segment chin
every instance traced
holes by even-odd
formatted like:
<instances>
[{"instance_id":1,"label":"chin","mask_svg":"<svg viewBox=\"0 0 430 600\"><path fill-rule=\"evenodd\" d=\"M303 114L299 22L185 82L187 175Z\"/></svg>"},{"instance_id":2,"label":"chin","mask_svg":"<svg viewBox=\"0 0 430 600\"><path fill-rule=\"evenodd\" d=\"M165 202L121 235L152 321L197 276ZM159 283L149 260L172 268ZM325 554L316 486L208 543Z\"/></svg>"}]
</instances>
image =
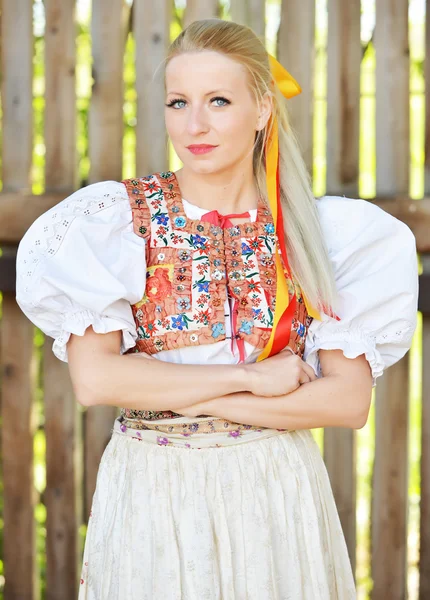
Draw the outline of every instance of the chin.
<instances>
[{"instance_id":1,"label":"chin","mask_svg":"<svg viewBox=\"0 0 430 600\"><path fill-rule=\"evenodd\" d=\"M202 157L194 157L198 160L188 160L182 163L188 168L196 173L212 173L217 171L221 168L212 161L208 160L202 160Z\"/></svg>"}]
</instances>

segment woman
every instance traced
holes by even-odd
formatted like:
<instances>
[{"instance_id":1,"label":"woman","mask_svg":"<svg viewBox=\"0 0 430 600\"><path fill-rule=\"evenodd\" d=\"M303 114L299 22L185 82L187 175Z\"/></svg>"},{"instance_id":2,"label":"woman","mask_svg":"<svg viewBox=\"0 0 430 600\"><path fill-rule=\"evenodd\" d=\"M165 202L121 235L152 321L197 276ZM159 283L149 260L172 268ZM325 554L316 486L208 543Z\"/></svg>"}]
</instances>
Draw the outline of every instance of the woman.
<instances>
[{"instance_id":1,"label":"woman","mask_svg":"<svg viewBox=\"0 0 430 600\"><path fill-rule=\"evenodd\" d=\"M54 341L53 352L68 364L77 399L84 406L111 405L122 407L100 464L86 538L79 600L265 599L347 600L356 597L351 565L325 466L310 430L315 427L336 426L358 429L365 425L376 378L408 352L417 322L417 269L415 239L408 227L368 201L340 197L313 198L311 184L287 117L285 100L300 92L300 86L267 51L250 28L212 18L192 23L171 45L166 62L166 128L184 168L121 181L101 181L79 190L37 219L22 239L18 253L17 300L24 313Z\"/></svg>"}]
</instances>

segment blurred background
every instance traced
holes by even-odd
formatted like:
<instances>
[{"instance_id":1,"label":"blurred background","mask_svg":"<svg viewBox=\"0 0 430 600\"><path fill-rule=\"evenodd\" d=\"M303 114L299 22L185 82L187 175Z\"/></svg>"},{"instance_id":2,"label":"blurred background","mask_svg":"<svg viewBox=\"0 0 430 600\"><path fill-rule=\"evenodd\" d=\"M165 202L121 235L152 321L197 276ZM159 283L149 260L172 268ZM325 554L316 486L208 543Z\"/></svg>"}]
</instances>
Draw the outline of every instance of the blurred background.
<instances>
[{"instance_id":1,"label":"blurred background","mask_svg":"<svg viewBox=\"0 0 430 600\"><path fill-rule=\"evenodd\" d=\"M99 462L118 411L111 407L84 408L74 400L67 368L51 354L52 339L46 337L25 318L14 301L16 245L33 220L81 186L101 180L118 180L182 166L167 138L164 126L163 62L168 45L188 23L200 18L216 17L248 24L301 85L304 92L289 101L290 114L313 182L315 196L338 195L368 199L408 224L417 238L420 279L418 326L410 353L378 379L368 423L362 430L323 429L313 431L326 461L356 577L359 600L430 599L430 96L424 82L429 81L430 13L428 0L127 0L0 0L0 129L0 344L1 462L0 485L0 599L73 599L77 597L84 539Z\"/></svg>"}]
</instances>

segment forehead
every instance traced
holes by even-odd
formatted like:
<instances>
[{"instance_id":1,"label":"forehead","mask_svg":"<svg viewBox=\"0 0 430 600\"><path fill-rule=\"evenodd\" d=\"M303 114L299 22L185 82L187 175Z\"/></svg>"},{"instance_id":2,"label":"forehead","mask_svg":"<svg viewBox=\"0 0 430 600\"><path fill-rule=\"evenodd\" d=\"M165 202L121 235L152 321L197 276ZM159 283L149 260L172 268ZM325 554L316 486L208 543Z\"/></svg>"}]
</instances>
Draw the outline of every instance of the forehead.
<instances>
[{"instance_id":1,"label":"forehead","mask_svg":"<svg viewBox=\"0 0 430 600\"><path fill-rule=\"evenodd\" d=\"M165 71L166 87L167 94L172 90L176 92L190 90L202 90L209 85L211 90L218 89L226 89L239 92L248 86L247 72L244 66L232 59L218 52L204 51L202 52L188 52L174 57L168 64Z\"/></svg>"}]
</instances>

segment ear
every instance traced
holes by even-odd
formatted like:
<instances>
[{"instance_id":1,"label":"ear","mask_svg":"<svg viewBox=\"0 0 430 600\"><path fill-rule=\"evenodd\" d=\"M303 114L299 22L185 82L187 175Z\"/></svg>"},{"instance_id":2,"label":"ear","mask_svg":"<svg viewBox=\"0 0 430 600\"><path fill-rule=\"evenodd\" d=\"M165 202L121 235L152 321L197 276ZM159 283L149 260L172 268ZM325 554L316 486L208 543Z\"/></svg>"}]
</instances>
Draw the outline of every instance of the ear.
<instances>
[{"instance_id":1,"label":"ear","mask_svg":"<svg viewBox=\"0 0 430 600\"><path fill-rule=\"evenodd\" d=\"M261 103L259 116L257 122L256 130L259 131L264 129L268 122L272 111L272 95L267 92L264 95Z\"/></svg>"}]
</instances>

